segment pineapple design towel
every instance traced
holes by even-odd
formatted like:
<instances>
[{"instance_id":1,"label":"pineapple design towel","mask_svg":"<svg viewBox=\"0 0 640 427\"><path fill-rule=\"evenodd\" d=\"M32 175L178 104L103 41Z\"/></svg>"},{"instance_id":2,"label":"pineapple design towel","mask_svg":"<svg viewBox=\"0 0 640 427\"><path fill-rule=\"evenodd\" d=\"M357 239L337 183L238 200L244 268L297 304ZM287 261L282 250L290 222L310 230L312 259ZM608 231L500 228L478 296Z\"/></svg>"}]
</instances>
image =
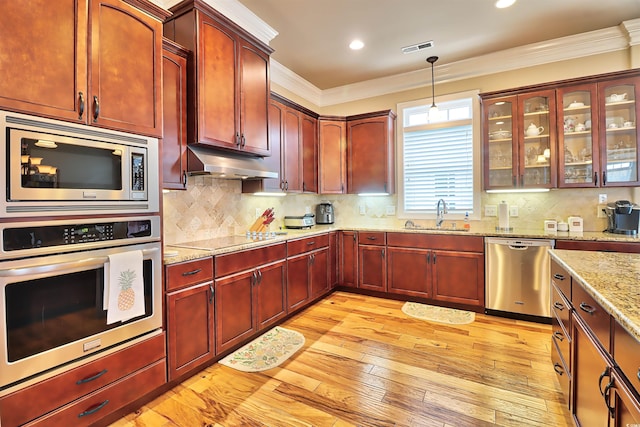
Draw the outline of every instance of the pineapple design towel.
<instances>
[{"instance_id":1,"label":"pineapple design towel","mask_svg":"<svg viewBox=\"0 0 640 427\"><path fill-rule=\"evenodd\" d=\"M105 298L108 302L107 311L107 324L124 321L144 314L145 307L144 302L143 261L143 256L142 251L130 251L121 253L109 255L109 264L104 266L108 271L108 275L105 270L105 277L108 281L105 284Z\"/></svg>"}]
</instances>

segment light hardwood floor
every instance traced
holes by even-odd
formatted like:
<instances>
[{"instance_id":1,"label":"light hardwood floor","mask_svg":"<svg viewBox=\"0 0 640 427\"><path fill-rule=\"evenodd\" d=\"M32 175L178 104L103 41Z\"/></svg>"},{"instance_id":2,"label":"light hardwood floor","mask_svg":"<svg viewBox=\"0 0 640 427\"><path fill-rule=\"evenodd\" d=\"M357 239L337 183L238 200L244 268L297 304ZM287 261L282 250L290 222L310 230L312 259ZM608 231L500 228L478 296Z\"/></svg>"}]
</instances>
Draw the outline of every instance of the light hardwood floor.
<instances>
[{"instance_id":1,"label":"light hardwood floor","mask_svg":"<svg viewBox=\"0 0 640 427\"><path fill-rule=\"evenodd\" d=\"M440 426L572 426L550 359L550 326L477 314L474 323L467 325L446 325L410 318L401 312L402 302L340 292L336 292L285 322L282 326L303 333L306 339L304 347L280 366L260 373L243 373L218 364L214 364L133 413L114 423L112 427L216 426Z\"/></svg>"}]
</instances>

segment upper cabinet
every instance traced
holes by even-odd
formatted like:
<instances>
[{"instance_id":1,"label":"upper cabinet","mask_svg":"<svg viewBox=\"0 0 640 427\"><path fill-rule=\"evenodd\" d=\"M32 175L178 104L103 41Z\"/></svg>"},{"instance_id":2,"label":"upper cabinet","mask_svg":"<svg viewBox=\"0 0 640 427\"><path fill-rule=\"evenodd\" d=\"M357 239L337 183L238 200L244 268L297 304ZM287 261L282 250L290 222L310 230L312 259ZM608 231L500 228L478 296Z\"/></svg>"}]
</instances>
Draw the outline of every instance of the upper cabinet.
<instances>
[{"instance_id":1,"label":"upper cabinet","mask_svg":"<svg viewBox=\"0 0 640 427\"><path fill-rule=\"evenodd\" d=\"M395 113L390 110L347 117L347 188L349 194L370 193L384 193L393 194L395 190L394 152L395 148Z\"/></svg>"},{"instance_id":2,"label":"upper cabinet","mask_svg":"<svg viewBox=\"0 0 640 427\"><path fill-rule=\"evenodd\" d=\"M555 165L556 147L556 115L555 92L551 90L541 90L517 95L489 98L483 101L484 123L484 133L485 189L530 188L550 188L556 186L556 169Z\"/></svg>"},{"instance_id":3,"label":"upper cabinet","mask_svg":"<svg viewBox=\"0 0 640 427\"><path fill-rule=\"evenodd\" d=\"M0 107L80 123L153 136L162 136L161 76L162 70L162 21L167 15L165 11L147 0L128 1L124 0L59 0L47 3L46 13L42 13L42 2L33 0L3 3L3 24L0 29L4 55L11 60L2 61L2 78L0 82Z\"/></svg>"},{"instance_id":4,"label":"upper cabinet","mask_svg":"<svg viewBox=\"0 0 640 427\"><path fill-rule=\"evenodd\" d=\"M227 19L201 0L186 0L170 9L175 14L165 24L165 35L194 52L194 66L189 78L188 100L189 104L189 114L188 142L259 156L271 155L268 134L269 82L269 57L273 50Z\"/></svg>"},{"instance_id":5,"label":"upper cabinet","mask_svg":"<svg viewBox=\"0 0 640 427\"><path fill-rule=\"evenodd\" d=\"M319 193L324 194L341 194L346 193L346 169L347 165L346 156L346 118L321 116L318 120L318 156Z\"/></svg>"}]
</instances>

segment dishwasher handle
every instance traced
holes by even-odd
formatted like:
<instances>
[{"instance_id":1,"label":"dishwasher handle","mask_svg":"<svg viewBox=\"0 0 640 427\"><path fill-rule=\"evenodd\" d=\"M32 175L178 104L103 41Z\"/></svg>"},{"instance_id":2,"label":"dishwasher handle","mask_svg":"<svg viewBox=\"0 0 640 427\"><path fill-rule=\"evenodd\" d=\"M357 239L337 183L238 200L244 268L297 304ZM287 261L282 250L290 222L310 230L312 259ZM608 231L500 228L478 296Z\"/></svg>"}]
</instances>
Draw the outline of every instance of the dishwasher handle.
<instances>
[{"instance_id":1,"label":"dishwasher handle","mask_svg":"<svg viewBox=\"0 0 640 427\"><path fill-rule=\"evenodd\" d=\"M513 250L515 250L526 251L529 246L515 245L508 245L509 248Z\"/></svg>"}]
</instances>

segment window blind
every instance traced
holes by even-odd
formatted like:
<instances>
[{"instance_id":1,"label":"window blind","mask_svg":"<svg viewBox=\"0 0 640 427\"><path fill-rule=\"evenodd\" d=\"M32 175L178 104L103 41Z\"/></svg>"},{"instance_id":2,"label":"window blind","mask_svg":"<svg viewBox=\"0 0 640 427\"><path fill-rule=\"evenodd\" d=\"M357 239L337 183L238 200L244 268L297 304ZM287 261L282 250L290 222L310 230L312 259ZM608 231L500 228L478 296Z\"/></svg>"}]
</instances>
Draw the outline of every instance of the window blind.
<instances>
[{"instance_id":1,"label":"window blind","mask_svg":"<svg viewBox=\"0 0 640 427\"><path fill-rule=\"evenodd\" d=\"M473 213L473 162L472 125L463 125L434 129L404 132L404 206L405 212L418 211L435 211L438 199L445 199L449 213Z\"/></svg>"}]
</instances>

